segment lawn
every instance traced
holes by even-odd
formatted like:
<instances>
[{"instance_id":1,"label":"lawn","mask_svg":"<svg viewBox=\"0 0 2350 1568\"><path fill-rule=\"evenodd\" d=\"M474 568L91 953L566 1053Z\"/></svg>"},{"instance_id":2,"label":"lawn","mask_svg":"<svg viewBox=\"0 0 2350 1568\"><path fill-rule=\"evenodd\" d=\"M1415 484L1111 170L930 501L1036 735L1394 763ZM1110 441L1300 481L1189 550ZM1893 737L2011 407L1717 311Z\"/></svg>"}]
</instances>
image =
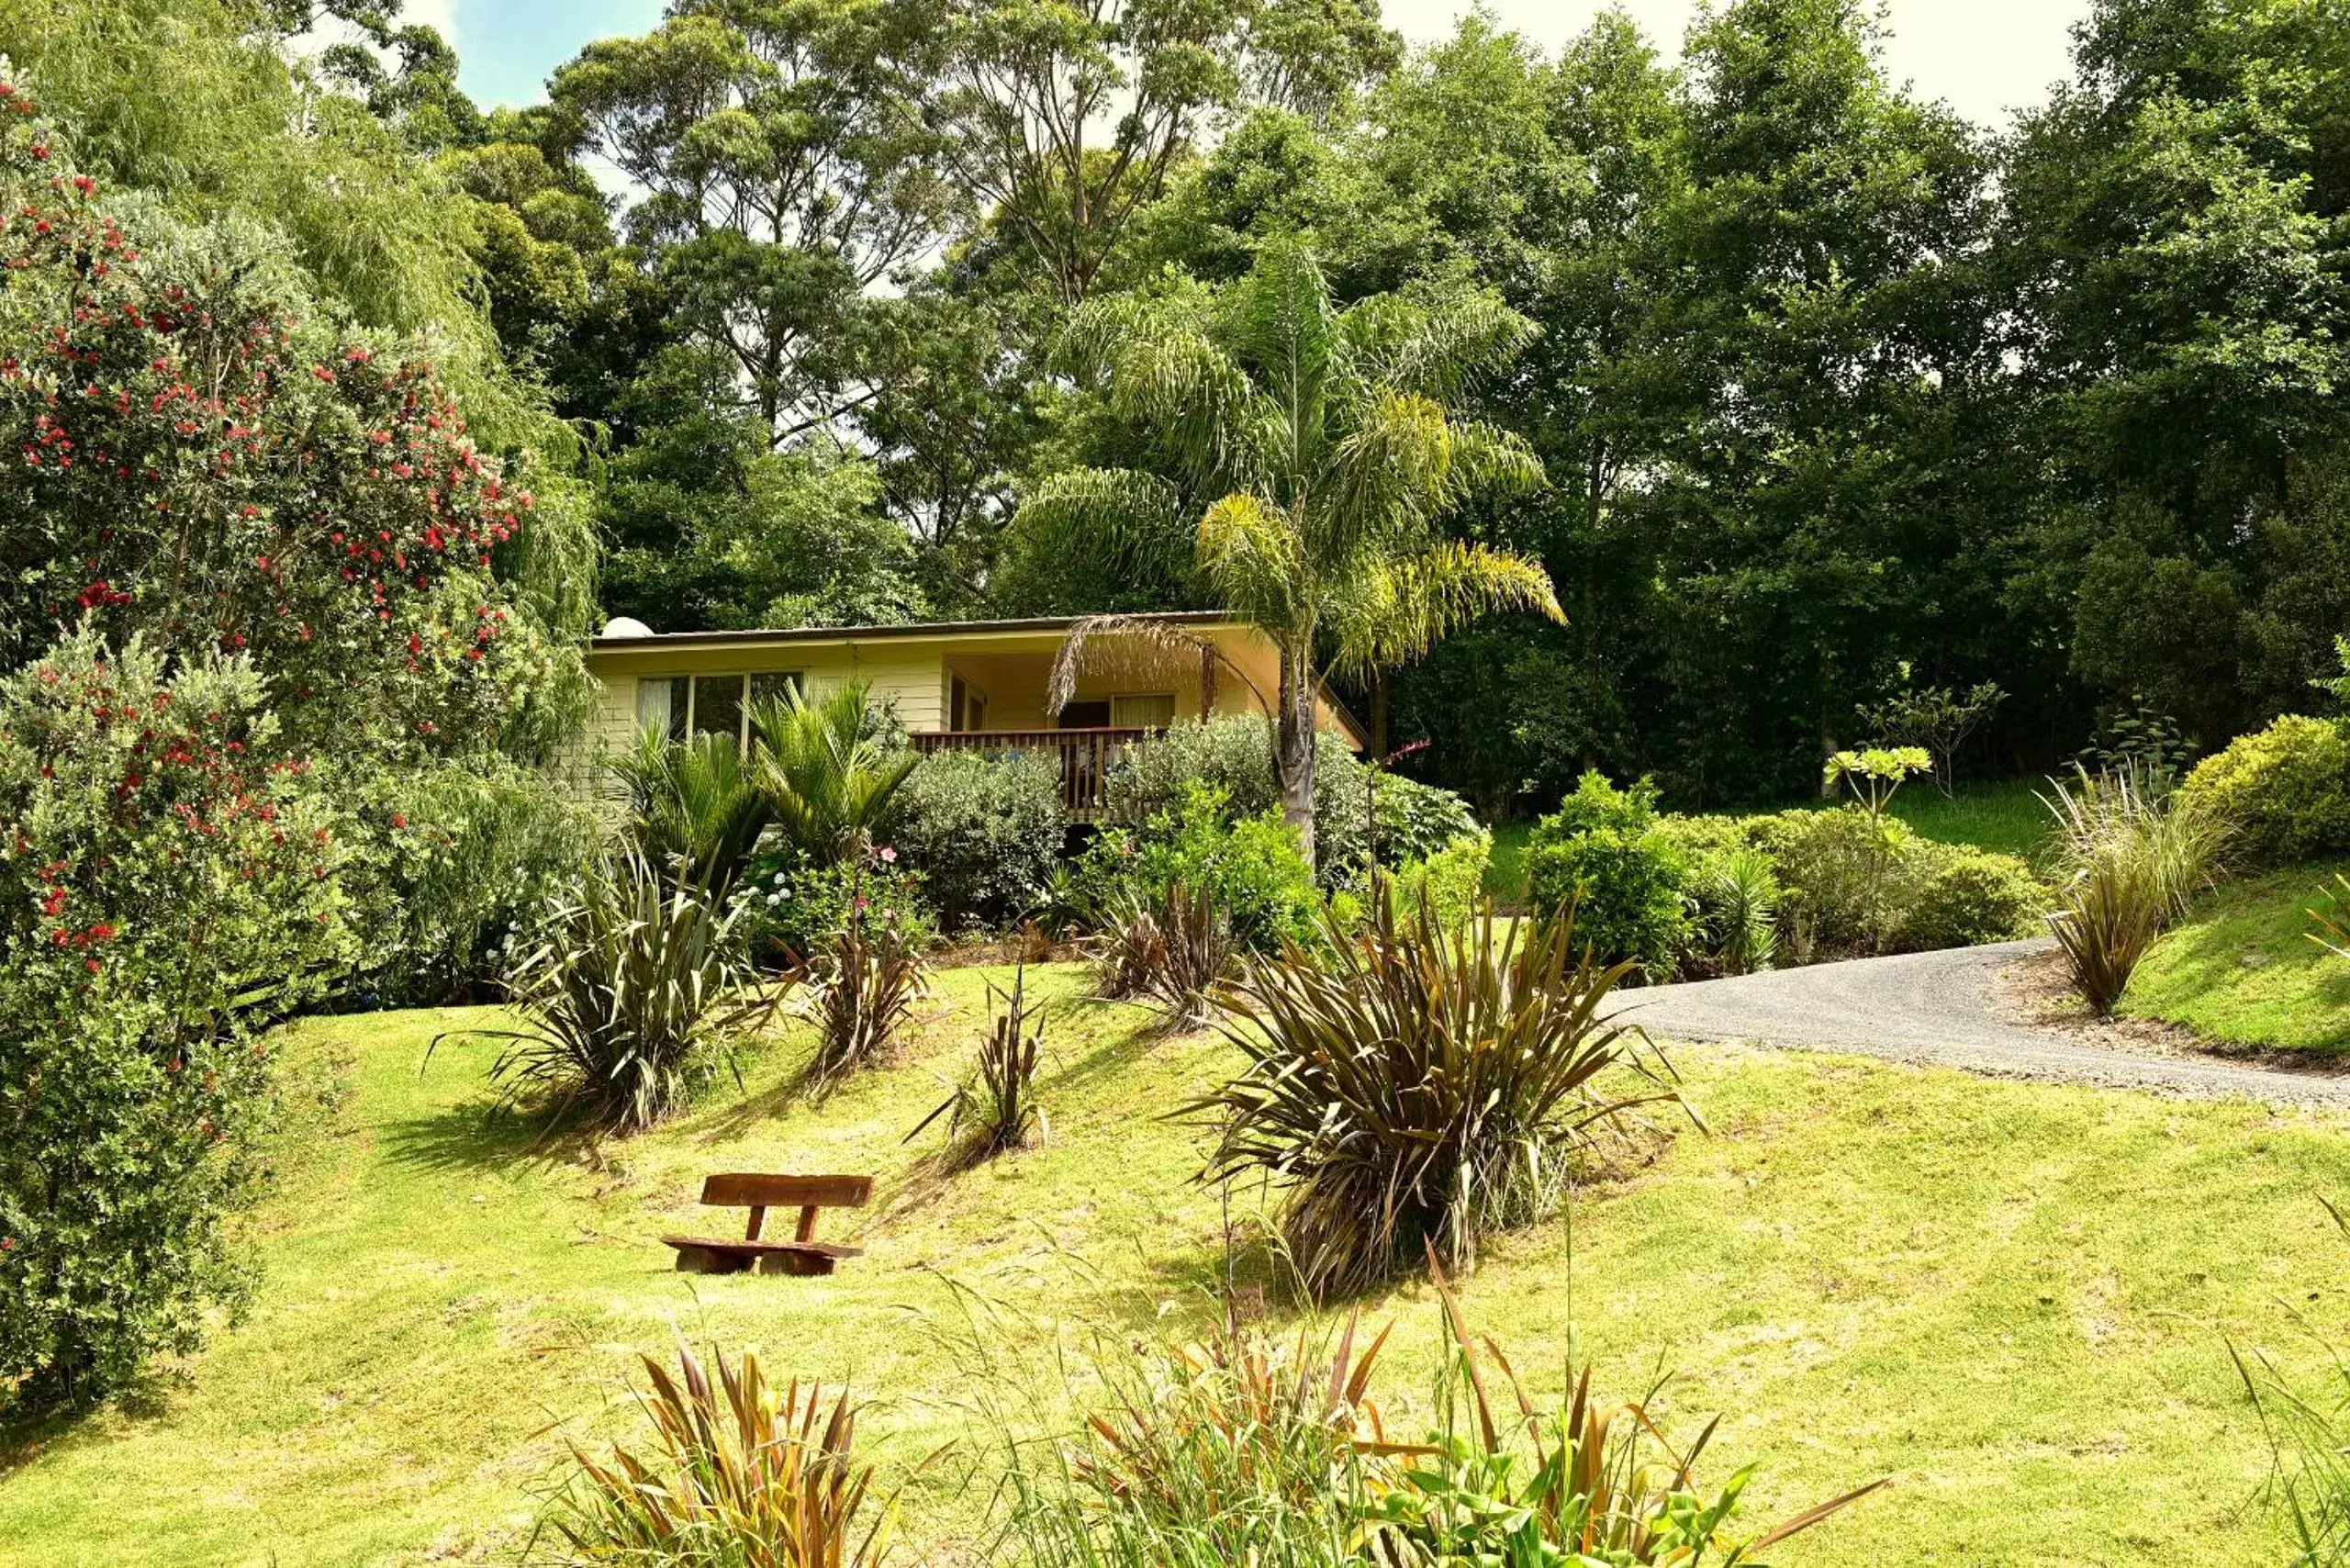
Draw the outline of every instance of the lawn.
<instances>
[{"instance_id":1,"label":"lawn","mask_svg":"<svg viewBox=\"0 0 2350 1568\"><path fill-rule=\"evenodd\" d=\"M998 1304L1013 1345L1078 1322L1126 1329L1200 1320L1227 1255L1221 1197L1191 1182L1202 1135L1160 1114L1229 1063L1214 1038L1154 1039L1138 1012L1080 1003L1077 970L1044 974L1061 1008L1047 1036L1050 1144L947 1182L905 1137L971 1042L983 972L946 973L938 1020L903 1062L811 1109L780 1092L799 1050L785 1041L690 1118L597 1153L532 1148L529 1129L485 1118L486 1045L430 1042L476 1014L421 1013L310 1020L288 1031L289 1057L347 1081L348 1097L296 1136L256 1231L265 1275L249 1316L146 1398L18 1439L0 1459L0 1561L14 1567L408 1564L510 1555L566 1437L596 1441L632 1428L610 1396L638 1348L659 1351L677 1331L760 1344L776 1370L850 1382L876 1401L863 1425L901 1463L968 1429L958 1347L964 1288ZM1467 1310L1545 1393L1558 1391L1571 1328L1618 1395L1673 1368L1681 1430L1720 1412L1717 1472L1760 1461L1750 1518L1760 1525L1881 1474L1895 1484L1831 1525L1773 1551L1781 1568L1944 1564L2243 1564L2283 1556L2264 1513L2248 1506L2266 1452L2226 1351L2230 1335L2314 1366L2294 1313L2350 1339L2350 1253L2326 1226L2316 1195L2350 1193L2350 1121L1995 1081L1844 1059L1689 1046L1675 1056L1712 1131L1682 1130L1653 1161L1579 1195L1567 1219L1506 1238L1466 1287ZM655 1237L693 1224L698 1177L713 1169L873 1170L882 1180L857 1260L831 1280L679 1276ZM1371 1320L1398 1322L1384 1404L1406 1428L1438 1340L1429 1291L1409 1284L1366 1305ZM980 1492L950 1487L951 1464L910 1494L908 1561L970 1527ZM1253 1259L1253 1195L1236 1194L1228 1231Z\"/></svg>"},{"instance_id":2,"label":"lawn","mask_svg":"<svg viewBox=\"0 0 2350 1568\"><path fill-rule=\"evenodd\" d=\"M2162 937L2138 968L2123 1003L2124 1012L2179 1023L2219 1043L2290 1049L2328 1056L2350 1054L2350 960L2331 953L2309 939L2311 908L2328 908L2335 874L2350 866L2310 866L2224 884L2205 897L2188 920Z\"/></svg>"}]
</instances>

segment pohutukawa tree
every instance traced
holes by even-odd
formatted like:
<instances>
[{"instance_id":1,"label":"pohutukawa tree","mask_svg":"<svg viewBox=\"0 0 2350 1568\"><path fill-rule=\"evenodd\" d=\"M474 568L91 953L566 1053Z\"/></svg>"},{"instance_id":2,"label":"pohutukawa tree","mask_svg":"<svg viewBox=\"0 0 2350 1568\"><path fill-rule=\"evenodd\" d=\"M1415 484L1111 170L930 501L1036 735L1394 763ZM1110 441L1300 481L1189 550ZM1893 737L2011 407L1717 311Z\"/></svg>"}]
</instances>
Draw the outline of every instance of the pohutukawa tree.
<instances>
[{"instance_id":1,"label":"pohutukawa tree","mask_svg":"<svg viewBox=\"0 0 2350 1568\"><path fill-rule=\"evenodd\" d=\"M1562 619L1546 572L1530 559L1449 535L1441 525L1468 502L1527 494L1543 484L1542 465L1518 436L1453 411L1477 379L1504 370L1533 335L1532 325L1485 293L1374 296L1337 308L1318 262L1301 243L1268 244L1243 279L1216 289L1178 274L1158 289L1097 298L1075 314L1063 345L1069 369L1099 388L1112 411L1145 436L1159 460L1154 469L1076 469L1046 480L1023 507L1026 524L1047 534L1119 543L1162 537L1195 514L1197 570L1222 607L1254 622L1280 649L1279 691L1268 695L1275 729L1274 763L1285 816L1313 859L1315 741L1321 676L1369 674L1414 657L1463 622L1493 610L1527 610ZM1069 690L1081 641L1073 641L1056 667L1056 700Z\"/></svg>"}]
</instances>

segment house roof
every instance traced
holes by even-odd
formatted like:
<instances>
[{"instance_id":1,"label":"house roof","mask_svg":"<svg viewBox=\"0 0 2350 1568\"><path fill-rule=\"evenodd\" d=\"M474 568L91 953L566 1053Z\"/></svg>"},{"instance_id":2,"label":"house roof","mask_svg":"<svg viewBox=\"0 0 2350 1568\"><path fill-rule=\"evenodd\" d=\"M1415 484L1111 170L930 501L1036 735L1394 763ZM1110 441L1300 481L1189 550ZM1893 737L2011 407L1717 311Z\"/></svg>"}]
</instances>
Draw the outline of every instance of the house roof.
<instances>
[{"instance_id":1,"label":"house roof","mask_svg":"<svg viewBox=\"0 0 2350 1568\"><path fill-rule=\"evenodd\" d=\"M834 626L598 635L591 640L591 650L600 652L661 647L702 647L801 642L823 642L1055 633L1070 631L1088 617L1046 617L1039 618L917 622L870 626ZM1223 611L1170 611L1135 615L1129 618L1179 625L1238 625L1246 623Z\"/></svg>"}]
</instances>

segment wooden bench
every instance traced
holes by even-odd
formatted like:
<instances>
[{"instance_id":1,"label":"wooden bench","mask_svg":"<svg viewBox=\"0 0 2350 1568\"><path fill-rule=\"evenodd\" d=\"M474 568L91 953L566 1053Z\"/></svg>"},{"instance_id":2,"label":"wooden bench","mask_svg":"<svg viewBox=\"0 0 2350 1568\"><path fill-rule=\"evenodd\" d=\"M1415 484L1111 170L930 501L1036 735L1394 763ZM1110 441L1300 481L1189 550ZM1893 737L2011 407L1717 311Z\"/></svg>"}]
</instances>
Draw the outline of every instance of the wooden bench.
<instances>
[{"instance_id":1,"label":"wooden bench","mask_svg":"<svg viewBox=\"0 0 2350 1568\"><path fill-rule=\"evenodd\" d=\"M870 1176L721 1173L707 1177L699 1202L711 1206L748 1207L748 1221L742 1239L665 1236L661 1239L677 1251L677 1270L711 1273L741 1272L756 1267L760 1271L806 1276L833 1274L840 1260L862 1255L862 1249L818 1241L815 1238L817 1216L824 1207L861 1207L870 1201L873 1181ZM765 1240L762 1232L767 1208L795 1206L800 1210L793 1240Z\"/></svg>"}]
</instances>

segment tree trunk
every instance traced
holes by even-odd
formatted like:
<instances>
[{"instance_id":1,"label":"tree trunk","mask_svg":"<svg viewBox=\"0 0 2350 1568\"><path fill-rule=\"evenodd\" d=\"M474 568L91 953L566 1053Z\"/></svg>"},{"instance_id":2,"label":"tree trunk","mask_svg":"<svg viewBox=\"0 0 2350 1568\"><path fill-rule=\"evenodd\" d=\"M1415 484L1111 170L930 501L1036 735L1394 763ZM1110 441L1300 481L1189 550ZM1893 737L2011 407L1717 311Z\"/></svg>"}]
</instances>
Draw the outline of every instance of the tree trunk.
<instances>
[{"instance_id":1,"label":"tree trunk","mask_svg":"<svg viewBox=\"0 0 2350 1568\"><path fill-rule=\"evenodd\" d=\"M1316 691L1309 657L1302 651L1284 647L1281 657L1279 707L1273 762L1285 820L1296 833L1308 868L1315 866L1315 797Z\"/></svg>"}]
</instances>

